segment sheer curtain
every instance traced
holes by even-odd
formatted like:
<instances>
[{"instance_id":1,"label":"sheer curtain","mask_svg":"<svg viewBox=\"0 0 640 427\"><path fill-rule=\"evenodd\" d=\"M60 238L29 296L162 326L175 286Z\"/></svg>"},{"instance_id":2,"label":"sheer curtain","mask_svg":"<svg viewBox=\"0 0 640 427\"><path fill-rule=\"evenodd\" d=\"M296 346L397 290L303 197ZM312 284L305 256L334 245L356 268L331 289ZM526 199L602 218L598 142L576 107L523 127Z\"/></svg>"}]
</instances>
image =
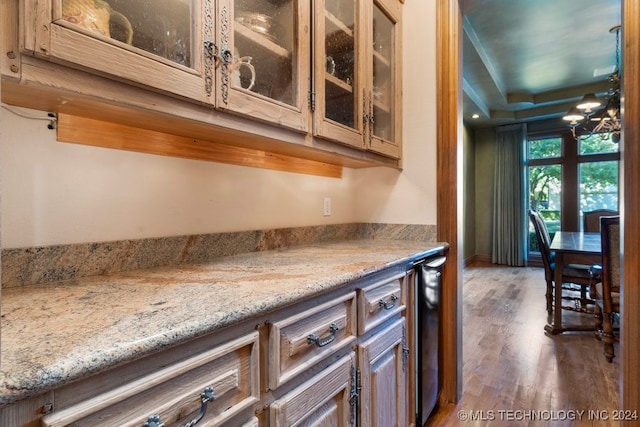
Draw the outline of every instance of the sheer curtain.
<instances>
[{"instance_id":1,"label":"sheer curtain","mask_svg":"<svg viewBox=\"0 0 640 427\"><path fill-rule=\"evenodd\" d=\"M526 139L526 124L499 127L497 130L495 150L494 189L493 222L493 232L492 263L514 266L524 266L526 259L526 240L525 227L526 229L524 162L524 143Z\"/></svg>"}]
</instances>

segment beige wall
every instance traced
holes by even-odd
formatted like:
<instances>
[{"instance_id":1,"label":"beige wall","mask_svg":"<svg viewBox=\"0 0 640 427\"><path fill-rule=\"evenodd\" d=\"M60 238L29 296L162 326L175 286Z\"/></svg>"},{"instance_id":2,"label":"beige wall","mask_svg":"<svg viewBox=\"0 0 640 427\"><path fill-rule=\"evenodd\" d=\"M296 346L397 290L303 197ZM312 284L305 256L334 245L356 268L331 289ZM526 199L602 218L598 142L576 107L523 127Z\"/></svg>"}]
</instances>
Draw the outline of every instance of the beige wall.
<instances>
[{"instance_id":1,"label":"beige wall","mask_svg":"<svg viewBox=\"0 0 640 427\"><path fill-rule=\"evenodd\" d=\"M404 118L404 168L402 172L386 168L358 170L345 169L342 180L97 148L56 142L54 132L46 128L46 122L19 117L1 108L3 131L0 137L0 176L2 244L5 248L154 237L175 235L353 222L371 222L436 224L435 83L435 6L433 2L411 1L404 5ZM322 211L324 197L332 197L332 216L324 217ZM45 116L44 112L28 111L32 115Z\"/></svg>"},{"instance_id":2,"label":"beige wall","mask_svg":"<svg viewBox=\"0 0 640 427\"><path fill-rule=\"evenodd\" d=\"M436 102L435 1L406 1L403 8L404 33L403 37L404 53L403 76L403 139L404 143L403 168L402 172L384 168L376 168L358 171L354 175L356 181L357 217L364 222L436 224Z\"/></svg>"},{"instance_id":3,"label":"beige wall","mask_svg":"<svg viewBox=\"0 0 640 427\"><path fill-rule=\"evenodd\" d=\"M352 196L353 188L352 171L346 170L342 180L136 153L56 142L54 132L46 128L46 122L25 119L3 112L6 119L0 148L2 193L2 223L4 247L18 247L190 234L348 222L355 220ZM332 215L324 218L322 208L324 196L332 197ZM29 111L35 115L44 113Z\"/></svg>"},{"instance_id":4,"label":"beige wall","mask_svg":"<svg viewBox=\"0 0 640 427\"><path fill-rule=\"evenodd\" d=\"M492 228L493 196L494 150L495 133L493 129L482 129L475 131L475 230L475 254L478 255L491 257L492 251Z\"/></svg>"},{"instance_id":5,"label":"beige wall","mask_svg":"<svg viewBox=\"0 0 640 427\"><path fill-rule=\"evenodd\" d=\"M463 173L464 193L464 249L463 253L464 259L472 261L476 257L481 260L490 260L492 253L492 231L493 197L494 151L495 133L494 129L472 129L465 126L463 140L463 154L464 168Z\"/></svg>"},{"instance_id":6,"label":"beige wall","mask_svg":"<svg viewBox=\"0 0 640 427\"><path fill-rule=\"evenodd\" d=\"M476 198L475 183L476 178L475 175L475 134L473 129L465 126L463 136L463 211L463 260L470 261L476 253L475 211L475 202Z\"/></svg>"}]
</instances>

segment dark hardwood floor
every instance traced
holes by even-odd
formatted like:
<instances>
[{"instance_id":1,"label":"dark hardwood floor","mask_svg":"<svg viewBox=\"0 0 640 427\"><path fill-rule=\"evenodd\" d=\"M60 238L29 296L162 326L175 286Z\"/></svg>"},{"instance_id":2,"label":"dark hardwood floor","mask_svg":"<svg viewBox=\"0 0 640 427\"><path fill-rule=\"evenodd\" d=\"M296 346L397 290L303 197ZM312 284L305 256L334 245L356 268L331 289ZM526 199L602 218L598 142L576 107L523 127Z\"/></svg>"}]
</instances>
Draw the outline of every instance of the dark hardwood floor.
<instances>
[{"instance_id":1,"label":"dark hardwood floor","mask_svg":"<svg viewBox=\"0 0 640 427\"><path fill-rule=\"evenodd\" d=\"M542 268L475 267L464 269L463 303L463 394L458 404L438 407L426 426L615 426L620 424L612 419L619 404L619 346L615 346L616 356L611 364L606 362L601 341L596 340L592 332L573 332L552 336L543 332L546 321L544 272ZM593 323L592 315L565 312L564 316L574 322Z\"/></svg>"}]
</instances>

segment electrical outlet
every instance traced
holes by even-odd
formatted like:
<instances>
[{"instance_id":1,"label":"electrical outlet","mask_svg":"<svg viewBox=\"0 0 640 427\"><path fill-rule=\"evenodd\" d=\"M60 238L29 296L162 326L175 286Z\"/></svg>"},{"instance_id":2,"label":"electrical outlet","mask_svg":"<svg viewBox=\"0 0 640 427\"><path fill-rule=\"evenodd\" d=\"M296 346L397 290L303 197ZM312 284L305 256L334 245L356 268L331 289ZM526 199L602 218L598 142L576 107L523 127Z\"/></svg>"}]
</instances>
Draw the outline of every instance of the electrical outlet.
<instances>
[{"instance_id":1,"label":"electrical outlet","mask_svg":"<svg viewBox=\"0 0 640 427\"><path fill-rule=\"evenodd\" d=\"M323 201L323 215L326 216L330 216L331 214L331 198L329 197L325 197Z\"/></svg>"}]
</instances>

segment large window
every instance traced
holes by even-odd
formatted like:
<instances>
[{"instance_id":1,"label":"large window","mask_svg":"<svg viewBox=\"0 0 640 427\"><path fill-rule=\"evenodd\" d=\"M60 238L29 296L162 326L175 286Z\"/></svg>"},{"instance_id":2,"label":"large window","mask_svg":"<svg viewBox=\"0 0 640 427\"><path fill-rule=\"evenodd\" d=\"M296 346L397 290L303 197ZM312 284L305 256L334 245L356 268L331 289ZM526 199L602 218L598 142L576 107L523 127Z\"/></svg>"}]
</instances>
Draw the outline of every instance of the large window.
<instances>
[{"instance_id":1,"label":"large window","mask_svg":"<svg viewBox=\"0 0 640 427\"><path fill-rule=\"evenodd\" d=\"M550 232L556 232L560 227L560 222L562 206L562 139L557 137L529 140L527 152L528 159L529 201L529 208L538 211L545 220Z\"/></svg>"},{"instance_id":2,"label":"large window","mask_svg":"<svg viewBox=\"0 0 640 427\"><path fill-rule=\"evenodd\" d=\"M618 210L619 202L618 196L619 162L618 143L609 138L604 138L596 135L582 138L578 141L579 159L578 165L580 217L579 225L582 225L582 212L598 209L605 209Z\"/></svg>"},{"instance_id":3,"label":"large window","mask_svg":"<svg viewBox=\"0 0 640 427\"><path fill-rule=\"evenodd\" d=\"M539 212L545 220L551 235L560 229L573 231L582 229L582 212L603 208L618 210L619 196L618 186L619 174L619 152L618 143L613 141L609 135L599 135L581 136L577 142L571 135L548 135L531 136L527 143L528 207ZM533 228L529 223L530 230L528 248L530 253L539 251Z\"/></svg>"}]
</instances>

